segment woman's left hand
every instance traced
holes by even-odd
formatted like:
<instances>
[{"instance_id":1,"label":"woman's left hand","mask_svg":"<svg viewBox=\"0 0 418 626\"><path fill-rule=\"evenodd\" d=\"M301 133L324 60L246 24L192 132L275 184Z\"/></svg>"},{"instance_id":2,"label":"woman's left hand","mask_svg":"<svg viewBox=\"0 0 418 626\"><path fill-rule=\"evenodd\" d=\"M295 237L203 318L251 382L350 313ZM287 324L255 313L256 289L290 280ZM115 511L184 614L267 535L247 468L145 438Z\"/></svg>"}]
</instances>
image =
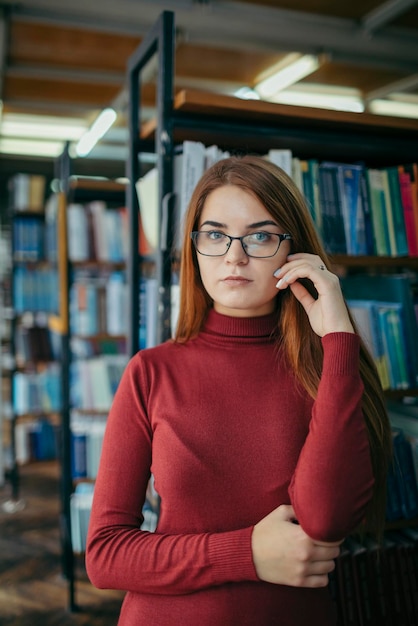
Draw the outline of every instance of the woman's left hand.
<instances>
[{"instance_id":1,"label":"woman's left hand","mask_svg":"<svg viewBox=\"0 0 418 626\"><path fill-rule=\"evenodd\" d=\"M299 301L307 313L312 329L321 337L332 332L355 332L350 320L341 290L340 283L338 277L327 269L319 256L305 253L297 253L288 256L285 264L273 274L279 279L276 288L281 289L290 288L293 294ZM317 300L313 297L299 280L303 278L311 280L318 294Z\"/></svg>"}]
</instances>

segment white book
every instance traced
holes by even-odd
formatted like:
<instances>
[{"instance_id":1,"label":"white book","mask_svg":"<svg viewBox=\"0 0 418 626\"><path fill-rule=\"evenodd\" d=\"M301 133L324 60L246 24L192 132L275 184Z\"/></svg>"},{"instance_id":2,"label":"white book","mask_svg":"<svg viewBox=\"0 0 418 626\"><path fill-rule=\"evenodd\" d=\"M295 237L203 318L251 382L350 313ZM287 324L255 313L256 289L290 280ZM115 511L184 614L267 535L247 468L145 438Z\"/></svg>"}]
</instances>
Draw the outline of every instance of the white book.
<instances>
[{"instance_id":1,"label":"white book","mask_svg":"<svg viewBox=\"0 0 418 626\"><path fill-rule=\"evenodd\" d=\"M110 275L106 285L106 319L107 333L110 335L125 335L128 327L128 309L127 305L128 297L128 289L122 273L113 271Z\"/></svg>"},{"instance_id":2,"label":"white book","mask_svg":"<svg viewBox=\"0 0 418 626\"><path fill-rule=\"evenodd\" d=\"M106 233L106 220L105 216L106 210L106 204L102 201L92 201L88 206L92 216L93 235L95 246L96 257L98 261L107 261L109 257L108 248L108 243Z\"/></svg>"},{"instance_id":3,"label":"white book","mask_svg":"<svg viewBox=\"0 0 418 626\"><path fill-rule=\"evenodd\" d=\"M106 360L103 356L87 360L88 366L90 383L92 394L92 404L90 408L99 411L108 411L112 403L113 397Z\"/></svg>"},{"instance_id":4,"label":"white book","mask_svg":"<svg viewBox=\"0 0 418 626\"><path fill-rule=\"evenodd\" d=\"M182 145L182 153L175 155L174 162L174 189L176 200L176 213L175 218L176 222L175 235L175 248L180 249L183 238L183 221L193 192L197 184L205 170L205 153L206 149L203 143L199 142L185 140Z\"/></svg>"},{"instance_id":5,"label":"white book","mask_svg":"<svg viewBox=\"0 0 418 626\"><path fill-rule=\"evenodd\" d=\"M289 149L280 149L270 149L268 153L268 159L279 167L284 170L289 177L292 177L292 151Z\"/></svg>"},{"instance_id":6,"label":"white book","mask_svg":"<svg viewBox=\"0 0 418 626\"><path fill-rule=\"evenodd\" d=\"M67 230L68 252L68 256L71 262L84 261L89 259L88 221L85 208L82 204L78 204L72 203L67 206Z\"/></svg>"},{"instance_id":7,"label":"white book","mask_svg":"<svg viewBox=\"0 0 418 626\"><path fill-rule=\"evenodd\" d=\"M29 209L30 199L30 175L23 173L19 173L12 177L11 186L13 209L19 211L24 211Z\"/></svg>"},{"instance_id":8,"label":"white book","mask_svg":"<svg viewBox=\"0 0 418 626\"><path fill-rule=\"evenodd\" d=\"M148 244L151 250L157 250L159 243L159 218L158 195L158 172L157 168L152 168L136 182L136 189L137 193L142 227Z\"/></svg>"},{"instance_id":9,"label":"white book","mask_svg":"<svg viewBox=\"0 0 418 626\"><path fill-rule=\"evenodd\" d=\"M90 424L90 426L87 431L87 443L86 447L87 459L87 476L92 479L96 479L98 470L102 447L104 434L106 426L106 420L97 420Z\"/></svg>"}]
</instances>

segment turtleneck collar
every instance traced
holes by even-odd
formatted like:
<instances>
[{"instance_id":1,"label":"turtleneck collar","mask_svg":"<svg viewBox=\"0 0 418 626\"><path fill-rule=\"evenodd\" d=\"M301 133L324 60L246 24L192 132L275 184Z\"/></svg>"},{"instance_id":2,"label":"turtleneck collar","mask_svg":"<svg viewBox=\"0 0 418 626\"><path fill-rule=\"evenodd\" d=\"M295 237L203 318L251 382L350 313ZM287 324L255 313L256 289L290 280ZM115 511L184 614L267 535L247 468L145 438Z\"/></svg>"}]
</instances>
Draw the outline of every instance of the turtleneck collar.
<instances>
[{"instance_id":1,"label":"turtleneck collar","mask_svg":"<svg viewBox=\"0 0 418 626\"><path fill-rule=\"evenodd\" d=\"M277 327L277 313L256 317L234 317L221 314L211 308L203 328L200 334L204 336L208 339L225 341L226 340L246 342L256 340L256 342L270 342L274 331Z\"/></svg>"}]
</instances>

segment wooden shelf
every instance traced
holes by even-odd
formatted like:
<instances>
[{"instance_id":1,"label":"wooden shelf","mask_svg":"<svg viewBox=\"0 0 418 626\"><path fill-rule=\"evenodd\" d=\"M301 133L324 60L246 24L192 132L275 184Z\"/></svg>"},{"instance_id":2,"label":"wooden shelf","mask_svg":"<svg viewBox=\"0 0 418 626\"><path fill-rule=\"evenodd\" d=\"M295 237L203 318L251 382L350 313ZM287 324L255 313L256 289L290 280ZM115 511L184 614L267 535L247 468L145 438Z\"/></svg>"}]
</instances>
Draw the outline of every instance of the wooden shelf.
<instances>
[{"instance_id":1,"label":"wooden shelf","mask_svg":"<svg viewBox=\"0 0 418 626\"><path fill-rule=\"evenodd\" d=\"M319 158L338 158L371 160L388 164L388 160L394 163L414 161L418 158L418 120L375 115L367 113L354 113L277 104L264 101L250 100L195 90L181 90L175 96L173 105L174 139L178 143L185 139L198 140L209 145L213 143L239 151L265 152L274 145L291 148L297 156L305 157L311 154ZM140 136L142 141L150 141L156 136L157 120L153 119L142 126Z\"/></svg>"},{"instance_id":2,"label":"wooden shelf","mask_svg":"<svg viewBox=\"0 0 418 626\"><path fill-rule=\"evenodd\" d=\"M339 255L334 254L329 256L334 265L340 265L346 267L372 268L377 268L381 269L386 268L404 268L413 269L418 271L418 257L400 257L378 256L367 256L361 255L357 256Z\"/></svg>"},{"instance_id":3,"label":"wooden shelf","mask_svg":"<svg viewBox=\"0 0 418 626\"><path fill-rule=\"evenodd\" d=\"M356 113L277 104L259 100L246 100L231 96L227 96L213 93L186 89L178 92L174 99L173 111L189 115L197 114L213 117L232 117L236 120L242 119L248 122L255 121L266 123L298 122L311 127L315 125L322 130L329 126L346 125L352 128L372 129L380 133L395 132L414 132L418 134L418 120L375 115L366 113ZM145 139L150 138L156 129L157 119L153 119L143 126L141 137Z\"/></svg>"},{"instance_id":4,"label":"wooden shelf","mask_svg":"<svg viewBox=\"0 0 418 626\"><path fill-rule=\"evenodd\" d=\"M116 181L103 178L83 177L74 177L76 176L70 178L69 186L70 190L87 190L97 192L113 192L124 193L126 188L125 184Z\"/></svg>"}]
</instances>

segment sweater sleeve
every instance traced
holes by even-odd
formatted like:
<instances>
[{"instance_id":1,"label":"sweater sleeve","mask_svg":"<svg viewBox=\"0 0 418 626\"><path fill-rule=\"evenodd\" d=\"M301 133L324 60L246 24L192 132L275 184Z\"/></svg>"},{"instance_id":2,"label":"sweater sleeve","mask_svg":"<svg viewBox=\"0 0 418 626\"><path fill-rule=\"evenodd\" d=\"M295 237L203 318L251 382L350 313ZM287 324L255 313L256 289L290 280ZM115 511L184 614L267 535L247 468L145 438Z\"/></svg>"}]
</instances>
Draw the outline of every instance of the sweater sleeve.
<instances>
[{"instance_id":1,"label":"sweater sleeve","mask_svg":"<svg viewBox=\"0 0 418 626\"><path fill-rule=\"evenodd\" d=\"M191 592L229 582L237 582L245 580L258 580L252 560L251 545L252 527L220 533L171 534L152 533L141 530L143 505L151 469L152 429L147 416L147 384L145 370L139 366L140 360L138 356L131 360L120 382L108 419L94 495L87 540L86 557L86 567L89 578L96 587L119 589L127 591L173 595Z\"/></svg>"},{"instance_id":2,"label":"sweater sleeve","mask_svg":"<svg viewBox=\"0 0 418 626\"><path fill-rule=\"evenodd\" d=\"M316 400L313 405L309 433L302 450L289 489L290 496L298 521L309 536L317 540L328 541L340 540L352 532L363 520L366 507L371 498L374 481L367 433L362 410L363 385L359 372L359 339L357 335L348 333L331 333L322 338L324 351L323 370Z\"/></svg>"}]
</instances>

